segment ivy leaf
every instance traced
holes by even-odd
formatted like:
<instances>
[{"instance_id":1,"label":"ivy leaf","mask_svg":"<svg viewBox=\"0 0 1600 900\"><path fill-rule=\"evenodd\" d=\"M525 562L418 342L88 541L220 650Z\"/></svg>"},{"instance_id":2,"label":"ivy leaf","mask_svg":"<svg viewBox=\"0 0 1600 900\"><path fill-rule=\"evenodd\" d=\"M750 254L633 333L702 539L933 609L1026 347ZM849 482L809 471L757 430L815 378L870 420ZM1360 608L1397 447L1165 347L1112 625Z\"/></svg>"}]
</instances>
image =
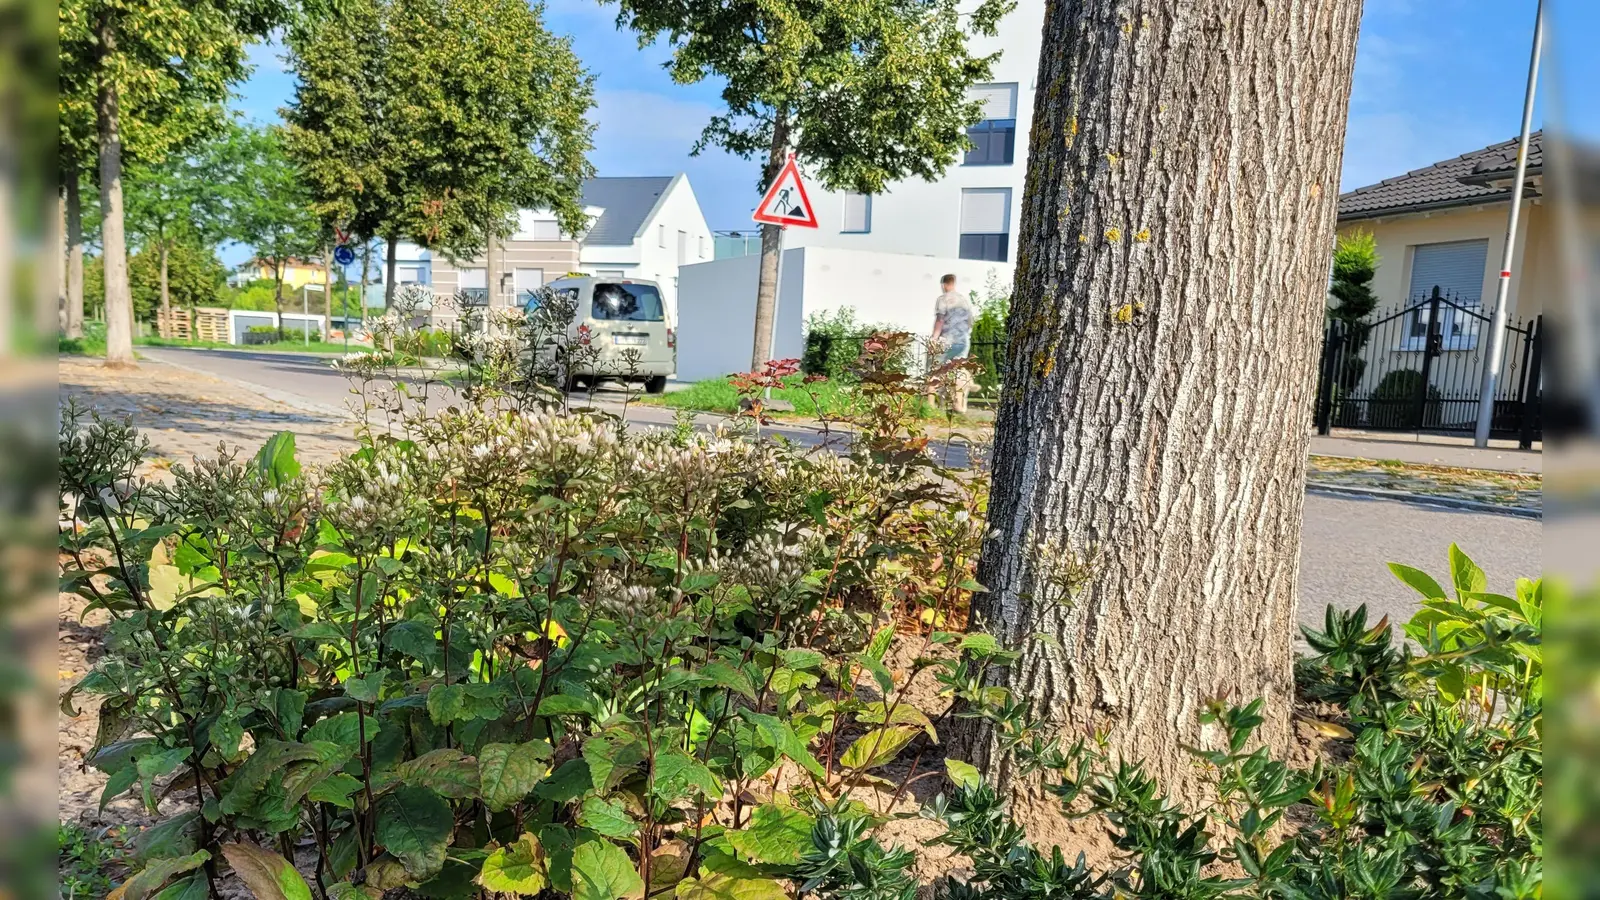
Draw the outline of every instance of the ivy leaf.
<instances>
[{"instance_id":1,"label":"ivy leaf","mask_svg":"<svg viewBox=\"0 0 1600 900\"><path fill-rule=\"evenodd\" d=\"M637 832L637 826L619 802L592 796L584 800L578 818L579 823L602 835L620 839L632 838Z\"/></svg>"},{"instance_id":2,"label":"ivy leaf","mask_svg":"<svg viewBox=\"0 0 1600 900\"><path fill-rule=\"evenodd\" d=\"M308 885L295 868L280 855L251 844L241 843L223 844L220 851L257 900L312 900L312 895Z\"/></svg>"},{"instance_id":3,"label":"ivy leaf","mask_svg":"<svg viewBox=\"0 0 1600 900\"><path fill-rule=\"evenodd\" d=\"M415 881L426 881L443 869L448 841L454 826L454 819L450 807L443 798L427 788L404 785L378 800L375 834L378 842L402 862L408 875Z\"/></svg>"},{"instance_id":4,"label":"ivy leaf","mask_svg":"<svg viewBox=\"0 0 1600 900\"><path fill-rule=\"evenodd\" d=\"M456 749L440 748L400 764L396 770L396 776L402 783L428 788L447 798L464 799L475 797L479 793L480 775L478 761Z\"/></svg>"},{"instance_id":5,"label":"ivy leaf","mask_svg":"<svg viewBox=\"0 0 1600 900\"><path fill-rule=\"evenodd\" d=\"M869 732L856 740L840 758L840 765L845 768L856 769L866 769L882 765L894 759L902 748L912 740L922 729L902 725L888 727L878 731Z\"/></svg>"},{"instance_id":6,"label":"ivy leaf","mask_svg":"<svg viewBox=\"0 0 1600 900\"><path fill-rule=\"evenodd\" d=\"M489 891L524 896L538 895L547 885L544 852L534 835L525 833L513 843L492 852L484 861L476 882Z\"/></svg>"},{"instance_id":7,"label":"ivy leaf","mask_svg":"<svg viewBox=\"0 0 1600 900\"><path fill-rule=\"evenodd\" d=\"M549 771L544 762L551 757L551 748L542 739L521 744L490 744L483 747L478 754L479 777L483 799L491 811L498 812L523 799Z\"/></svg>"},{"instance_id":8,"label":"ivy leaf","mask_svg":"<svg viewBox=\"0 0 1600 900\"><path fill-rule=\"evenodd\" d=\"M145 868L108 894L105 900L144 900L152 895L173 876L198 868L211 858L207 851L201 850L187 856L153 860Z\"/></svg>"},{"instance_id":9,"label":"ivy leaf","mask_svg":"<svg viewBox=\"0 0 1600 900\"><path fill-rule=\"evenodd\" d=\"M654 794L664 800L670 802L697 792L713 799L719 798L722 794L722 787L709 769L694 758L677 748L668 748L658 752L655 759L652 788Z\"/></svg>"},{"instance_id":10,"label":"ivy leaf","mask_svg":"<svg viewBox=\"0 0 1600 900\"><path fill-rule=\"evenodd\" d=\"M632 860L621 848L609 841L591 839L578 844L573 850L571 864L572 900L617 900L641 893L644 886L635 869Z\"/></svg>"},{"instance_id":11,"label":"ivy leaf","mask_svg":"<svg viewBox=\"0 0 1600 900\"><path fill-rule=\"evenodd\" d=\"M686 879L677 886L675 894L677 900L787 900L787 894L780 883L774 879L741 877L716 872L701 878Z\"/></svg>"},{"instance_id":12,"label":"ivy leaf","mask_svg":"<svg viewBox=\"0 0 1600 900\"><path fill-rule=\"evenodd\" d=\"M789 724L771 715L756 713L748 709L740 709L738 714L756 728L757 732L770 747L799 764L809 772L819 778L826 777L822 767L795 733Z\"/></svg>"},{"instance_id":13,"label":"ivy leaf","mask_svg":"<svg viewBox=\"0 0 1600 900\"><path fill-rule=\"evenodd\" d=\"M749 825L744 830L727 831L726 836L733 847L746 856L761 862L782 865L792 865L799 862L805 849L811 845L811 834L815 820L798 810L767 802L753 812Z\"/></svg>"}]
</instances>

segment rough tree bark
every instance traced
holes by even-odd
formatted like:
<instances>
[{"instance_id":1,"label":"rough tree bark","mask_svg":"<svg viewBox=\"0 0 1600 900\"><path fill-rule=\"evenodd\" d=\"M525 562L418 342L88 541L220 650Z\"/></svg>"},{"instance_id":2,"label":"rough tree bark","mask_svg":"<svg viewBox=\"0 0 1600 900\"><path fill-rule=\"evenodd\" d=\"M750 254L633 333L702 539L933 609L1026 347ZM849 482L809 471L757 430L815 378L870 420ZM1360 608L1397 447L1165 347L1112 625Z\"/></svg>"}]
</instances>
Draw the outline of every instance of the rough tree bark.
<instances>
[{"instance_id":1,"label":"rough tree bark","mask_svg":"<svg viewBox=\"0 0 1600 900\"><path fill-rule=\"evenodd\" d=\"M1005 383L997 420L990 526L978 577L990 589L973 603L979 624L1022 652L1019 662L994 675L1071 733L1106 728L1115 752L1144 761L1174 798L1194 799L1201 792L1184 747L1215 743L1197 719L1207 699L1265 699L1263 739L1281 748L1289 733L1299 546L1309 420L1360 5L1356 0L1054 0L1047 12L1017 260ZM978 730L960 737L993 776L1007 778L1006 762L992 757L990 735Z\"/></svg>"},{"instance_id":2,"label":"rough tree bark","mask_svg":"<svg viewBox=\"0 0 1600 900\"><path fill-rule=\"evenodd\" d=\"M331 243L325 245L323 249L324 301L325 330L323 336L323 340L331 340L333 309L333 292L334 288L333 269L333 248ZM341 305L341 314L344 314L344 305ZM347 320L343 326L348 327Z\"/></svg>"},{"instance_id":3,"label":"rough tree bark","mask_svg":"<svg viewBox=\"0 0 1600 900\"><path fill-rule=\"evenodd\" d=\"M364 331L367 321L367 309L366 296L370 273L371 253L371 237L365 237L363 243L362 266L358 301L362 326Z\"/></svg>"},{"instance_id":4,"label":"rough tree bark","mask_svg":"<svg viewBox=\"0 0 1600 900\"><path fill-rule=\"evenodd\" d=\"M385 312L387 313L393 304L395 293L395 278L396 266L395 255L397 250L398 238L391 234L387 239L385 259L386 270L385 275Z\"/></svg>"},{"instance_id":5,"label":"rough tree bark","mask_svg":"<svg viewBox=\"0 0 1600 900\"><path fill-rule=\"evenodd\" d=\"M169 247L164 235L158 235L159 261L159 284L160 302L162 317L168 324L168 328L172 328L171 319L170 290L169 283ZM165 338L170 335L161 335Z\"/></svg>"},{"instance_id":6,"label":"rough tree bark","mask_svg":"<svg viewBox=\"0 0 1600 900\"><path fill-rule=\"evenodd\" d=\"M96 100L96 112L99 147L102 253L106 331L106 362L110 365L135 365L132 343L133 311L127 264L127 254L124 216L118 87L108 66L102 65ZM110 11L103 13L98 24L100 51L105 57L116 53L116 37Z\"/></svg>"},{"instance_id":7,"label":"rough tree bark","mask_svg":"<svg viewBox=\"0 0 1600 900\"><path fill-rule=\"evenodd\" d=\"M66 204L66 296L65 335L70 338L81 338L83 334L84 308L84 241L82 225L82 205L78 172L74 169L68 173L65 186Z\"/></svg>"},{"instance_id":8,"label":"rough tree bark","mask_svg":"<svg viewBox=\"0 0 1600 900\"><path fill-rule=\"evenodd\" d=\"M761 254L759 263L758 288L755 311L751 371L760 370L771 357L773 344L782 234L782 227L764 222L761 226ZM779 109L774 120L773 138L763 180L763 190L767 188L778 175L788 155L788 132L787 117L784 109Z\"/></svg>"}]
</instances>

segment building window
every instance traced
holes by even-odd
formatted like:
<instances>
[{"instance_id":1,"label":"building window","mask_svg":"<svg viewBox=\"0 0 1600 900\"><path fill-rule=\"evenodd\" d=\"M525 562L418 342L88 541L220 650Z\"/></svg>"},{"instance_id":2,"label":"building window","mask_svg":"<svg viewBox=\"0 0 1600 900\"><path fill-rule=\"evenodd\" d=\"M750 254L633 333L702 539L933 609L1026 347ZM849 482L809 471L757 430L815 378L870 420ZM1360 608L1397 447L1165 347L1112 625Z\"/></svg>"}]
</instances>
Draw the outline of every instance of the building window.
<instances>
[{"instance_id":1,"label":"building window","mask_svg":"<svg viewBox=\"0 0 1600 900\"><path fill-rule=\"evenodd\" d=\"M459 271L458 291L472 304L486 304L488 300L487 279L487 272L485 268L464 268Z\"/></svg>"},{"instance_id":2,"label":"building window","mask_svg":"<svg viewBox=\"0 0 1600 900\"><path fill-rule=\"evenodd\" d=\"M963 165L1008 165L1014 162L1016 122L1017 83L975 85L968 95L983 104L983 119L968 128L967 135L973 146L967 152L963 160Z\"/></svg>"},{"instance_id":3,"label":"building window","mask_svg":"<svg viewBox=\"0 0 1600 900\"><path fill-rule=\"evenodd\" d=\"M518 306L527 306L536 296L538 291L544 283L544 270L540 268L516 268L513 274L513 283L515 302Z\"/></svg>"},{"instance_id":4,"label":"building window","mask_svg":"<svg viewBox=\"0 0 1600 900\"><path fill-rule=\"evenodd\" d=\"M963 189L959 222L960 234L958 254L960 258L1004 262L1008 260L1009 244L1009 216L1011 204L1011 189L1006 188Z\"/></svg>"},{"instance_id":5,"label":"building window","mask_svg":"<svg viewBox=\"0 0 1600 900\"><path fill-rule=\"evenodd\" d=\"M667 234L665 225L663 224L658 225L658 246L661 248L667 248Z\"/></svg>"},{"instance_id":6,"label":"building window","mask_svg":"<svg viewBox=\"0 0 1600 900\"><path fill-rule=\"evenodd\" d=\"M677 260L680 265L684 264L688 262L688 248L689 244L688 239L688 232L679 230L677 233Z\"/></svg>"},{"instance_id":7,"label":"building window","mask_svg":"<svg viewBox=\"0 0 1600 900\"><path fill-rule=\"evenodd\" d=\"M417 266L396 266L395 271L395 280L397 284L409 284L421 282L421 268Z\"/></svg>"},{"instance_id":8,"label":"building window","mask_svg":"<svg viewBox=\"0 0 1600 900\"><path fill-rule=\"evenodd\" d=\"M697 238L698 244L698 257L705 260L707 251L707 237L701 236Z\"/></svg>"},{"instance_id":9,"label":"building window","mask_svg":"<svg viewBox=\"0 0 1600 900\"><path fill-rule=\"evenodd\" d=\"M1430 306L1422 305L1431 298L1434 288L1438 287L1442 298L1439 328L1443 350L1468 350L1476 346L1486 272L1488 240L1482 239L1418 245L1413 248L1411 274L1407 304L1415 307L1409 315L1402 350L1425 350L1430 327Z\"/></svg>"},{"instance_id":10,"label":"building window","mask_svg":"<svg viewBox=\"0 0 1600 900\"><path fill-rule=\"evenodd\" d=\"M871 195L856 193L846 193L843 197L843 218L840 232L847 233L869 233L871 229Z\"/></svg>"},{"instance_id":11,"label":"building window","mask_svg":"<svg viewBox=\"0 0 1600 900\"><path fill-rule=\"evenodd\" d=\"M532 223L531 236L532 241L558 241L562 239L559 224L552 220L537 220Z\"/></svg>"}]
</instances>

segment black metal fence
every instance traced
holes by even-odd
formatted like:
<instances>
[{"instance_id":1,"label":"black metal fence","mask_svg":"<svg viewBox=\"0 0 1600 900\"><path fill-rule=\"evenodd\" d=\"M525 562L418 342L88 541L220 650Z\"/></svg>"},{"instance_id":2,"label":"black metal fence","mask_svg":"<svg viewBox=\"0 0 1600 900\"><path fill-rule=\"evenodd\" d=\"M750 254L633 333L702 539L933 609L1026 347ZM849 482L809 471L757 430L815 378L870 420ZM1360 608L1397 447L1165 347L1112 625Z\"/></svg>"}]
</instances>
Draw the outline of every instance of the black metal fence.
<instances>
[{"instance_id":1,"label":"black metal fence","mask_svg":"<svg viewBox=\"0 0 1600 900\"><path fill-rule=\"evenodd\" d=\"M1319 372L1316 413L1317 431L1327 435L1333 428L1440 433L1474 432L1492 321L1477 304L1444 294L1436 286L1430 293L1395 308L1377 311L1365 322L1352 323L1333 319L1327 326ZM1516 437L1525 448L1541 437L1540 406L1543 335L1542 317L1507 324L1496 385L1491 432L1500 437Z\"/></svg>"}]
</instances>

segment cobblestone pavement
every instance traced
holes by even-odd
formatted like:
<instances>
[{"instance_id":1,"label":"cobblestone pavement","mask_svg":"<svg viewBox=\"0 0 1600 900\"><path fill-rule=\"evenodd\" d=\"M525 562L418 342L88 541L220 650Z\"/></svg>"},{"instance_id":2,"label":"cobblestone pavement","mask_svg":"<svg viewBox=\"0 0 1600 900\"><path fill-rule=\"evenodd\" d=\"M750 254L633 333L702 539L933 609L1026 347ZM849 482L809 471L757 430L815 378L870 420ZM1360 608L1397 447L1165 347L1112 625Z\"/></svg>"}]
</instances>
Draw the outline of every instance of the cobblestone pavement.
<instances>
[{"instance_id":1,"label":"cobblestone pavement","mask_svg":"<svg viewBox=\"0 0 1600 900\"><path fill-rule=\"evenodd\" d=\"M1419 497L1464 501L1527 511L1542 510L1542 478L1539 474L1449 467L1401 462L1397 460L1375 460L1344 457L1314 455L1309 458L1307 479L1313 485L1396 492Z\"/></svg>"}]
</instances>

